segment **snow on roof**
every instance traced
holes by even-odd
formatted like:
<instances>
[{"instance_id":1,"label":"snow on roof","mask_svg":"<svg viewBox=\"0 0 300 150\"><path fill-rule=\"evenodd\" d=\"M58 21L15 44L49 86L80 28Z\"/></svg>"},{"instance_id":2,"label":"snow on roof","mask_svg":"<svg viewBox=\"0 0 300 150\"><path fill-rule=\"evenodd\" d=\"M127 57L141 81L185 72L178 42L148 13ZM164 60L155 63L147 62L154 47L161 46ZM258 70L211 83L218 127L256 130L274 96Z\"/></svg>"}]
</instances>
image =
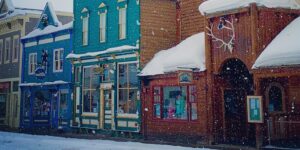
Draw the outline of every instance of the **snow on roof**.
<instances>
[{"instance_id":1,"label":"snow on roof","mask_svg":"<svg viewBox=\"0 0 300 150\"><path fill-rule=\"evenodd\" d=\"M25 36L20 39L26 39L35 37L49 34L60 31L68 29L72 29L73 27L73 22L70 22L64 25L58 26L56 26L58 27L50 25L49 25L43 29L42 30L39 28L36 29L29 33Z\"/></svg>"},{"instance_id":2,"label":"snow on roof","mask_svg":"<svg viewBox=\"0 0 300 150\"><path fill-rule=\"evenodd\" d=\"M281 8L296 9L300 9L300 4L299 0L210 0L203 2L199 7L199 9L202 15L215 13L218 12L230 10L240 8L246 7L250 6L251 3L255 3L259 6L264 6L270 8Z\"/></svg>"},{"instance_id":3,"label":"snow on roof","mask_svg":"<svg viewBox=\"0 0 300 150\"><path fill-rule=\"evenodd\" d=\"M15 9L15 8L11 0L3 0L3 2L5 2L7 6L9 11L14 11Z\"/></svg>"},{"instance_id":4,"label":"snow on roof","mask_svg":"<svg viewBox=\"0 0 300 150\"><path fill-rule=\"evenodd\" d=\"M291 66L292 65L300 65L300 44L299 40L300 30L300 17L299 17L292 22L276 36L273 40L266 48L257 59L255 63L252 68L253 69L269 67Z\"/></svg>"},{"instance_id":5,"label":"snow on roof","mask_svg":"<svg viewBox=\"0 0 300 150\"><path fill-rule=\"evenodd\" d=\"M57 81L50 82L36 83L22 83L18 85L21 86L41 86L52 85L56 85L67 84L70 82L61 81L63 80L59 80Z\"/></svg>"},{"instance_id":6,"label":"snow on roof","mask_svg":"<svg viewBox=\"0 0 300 150\"><path fill-rule=\"evenodd\" d=\"M196 34L186 39L176 46L167 50L163 50L157 53L154 57L144 68L139 75L142 76L147 76L163 74L167 72L171 72L183 69L199 69L199 71L203 71L206 70L205 63L205 36L204 31L200 33Z\"/></svg>"},{"instance_id":7,"label":"snow on roof","mask_svg":"<svg viewBox=\"0 0 300 150\"><path fill-rule=\"evenodd\" d=\"M50 13L52 17L53 21L56 26L61 26L62 24L58 19L52 4L49 0L49 2L47 2L45 6L43 14L46 10L47 5L48 6Z\"/></svg>"},{"instance_id":8,"label":"snow on roof","mask_svg":"<svg viewBox=\"0 0 300 150\"><path fill-rule=\"evenodd\" d=\"M82 54L76 54L72 53L66 56L68 57L65 58L70 59L77 59L85 57L96 57L96 56L105 54L109 53L118 52L122 52L124 51L138 49L139 47L138 45L136 46L123 45L123 46L116 47L105 49L107 50L95 52L90 52Z\"/></svg>"}]
</instances>

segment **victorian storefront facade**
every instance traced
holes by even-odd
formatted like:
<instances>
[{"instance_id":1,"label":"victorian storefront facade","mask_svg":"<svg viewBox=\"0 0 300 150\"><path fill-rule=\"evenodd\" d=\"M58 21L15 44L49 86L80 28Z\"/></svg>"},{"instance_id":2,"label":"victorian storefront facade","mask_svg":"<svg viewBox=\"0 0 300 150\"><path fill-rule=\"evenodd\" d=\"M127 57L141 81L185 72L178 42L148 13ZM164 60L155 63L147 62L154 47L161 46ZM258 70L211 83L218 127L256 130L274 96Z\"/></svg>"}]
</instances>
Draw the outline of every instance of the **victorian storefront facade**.
<instances>
[{"instance_id":1,"label":"victorian storefront facade","mask_svg":"<svg viewBox=\"0 0 300 150\"><path fill-rule=\"evenodd\" d=\"M71 95L72 91L71 76L72 67L71 63L65 60L66 55L72 52L73 23L71 22L63 25L58 18L50 2L48 2L45 7L36 26L35 30L22 37L23 52L21 84L20 83L21 93L20 128L38 128L69 129L72 118L72 99Z\"/></svg>"}]
</instances>

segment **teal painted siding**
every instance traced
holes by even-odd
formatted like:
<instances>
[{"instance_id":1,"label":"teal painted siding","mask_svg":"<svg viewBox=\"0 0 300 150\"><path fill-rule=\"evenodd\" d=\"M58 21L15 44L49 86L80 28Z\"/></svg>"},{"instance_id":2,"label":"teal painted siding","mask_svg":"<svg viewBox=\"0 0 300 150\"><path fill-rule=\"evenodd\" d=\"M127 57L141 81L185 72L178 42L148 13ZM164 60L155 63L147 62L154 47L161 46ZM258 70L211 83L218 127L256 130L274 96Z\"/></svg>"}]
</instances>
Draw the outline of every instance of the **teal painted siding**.
<instances>
[{"instance_id":1,"label":"teal painted siding","mask_svg":"<svg viewBox=\"0 0 300 150\"><path fill-rule=\"evenodd\" d=\"M119 13L118 6L123 6L116 0L101 0L95 1L79 0L75 0L74 3L75 8L74 9L74 49L76 54L80 53L93 52L97 51L106 50L107 48L116 47L124 45L130 45L135 46L139 40L140 36L140 29L139 22L140 14L139 16L140 10L139 5L136 0L127 0L127 32L126 39L122 40L119 40L119 33L118 29ZM107 13L107 19L106 42L100 44L99 35L99 18L98 11L100 11L99 6L103 1L106 5ZM89 24L88 45L84 46L82 44L82 21L81 17L82 15L81 11L85 8L88 9L89 20Z\"/></svg>"}]
</instances>

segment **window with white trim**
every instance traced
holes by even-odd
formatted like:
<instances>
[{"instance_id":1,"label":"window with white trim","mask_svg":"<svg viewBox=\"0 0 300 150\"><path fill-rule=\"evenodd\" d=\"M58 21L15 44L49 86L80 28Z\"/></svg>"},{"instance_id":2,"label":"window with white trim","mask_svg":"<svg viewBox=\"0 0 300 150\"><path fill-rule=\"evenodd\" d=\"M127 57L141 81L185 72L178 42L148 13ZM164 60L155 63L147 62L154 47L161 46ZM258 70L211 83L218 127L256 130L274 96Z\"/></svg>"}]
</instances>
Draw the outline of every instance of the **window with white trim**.
<instances>
[{"instance_id":1,"label":"window with white trim","mask_svg":"<svg viewBox=\"0 0 300 150\"><path fill-rule=\"evenodd\" d=\"M28 70L29 74L34 74L35 70L36 70L37 60L37 53L30 53L29 56L29 64L28 62L29 65Z\"/></svg>"},{"instance_id":2,"label":"window with white trim","mask_svg":"<svg viewBox=\"0 0 300 150\"><path fill-rule=\"evenodd\" d=\"M19 36L17 35L18 36L14 36L13 39L13 47L12 58L13 62L18 62L18 56L19 58L18 54L19 56L20 47Z\"/></svg>"},{"instance_id":3,"label":"window with white trim","mask_svg":"<svg viewBox=\"0 0 300 150\"><path fill-rule=\"evenodd\" d=\"M82 39L83 45L88 45L88 25L89 27L88 23L89 25L88 16L84 17L82 19Z\"/></svg>"},{"instance_id":4,"label":"window with white trim","mask_svg":"<svg viewBox=\"0 0 300 150\"><path fill-rule=\"evenodd\" d=\"M136 114L137 110L137 103L138 87L137 68L137 63L128 63L124 64L119 64L118 67L118 113Z\"/></svg>"},{"instance_id":5,"label":"window with white trim","mask_svg":"<svg viewBox=\"0 0 300 150\"><path fill-rule=\"evenodd\" d=\"M119 39L125 39L126 37L126 19L127 15L126 17L127 9L125 8L120 8L119 11Z\"/></svg>"},{"instance_id":6,"label":"window with white trim","mask_svg":"<svg viewBox=\"0 0 300 150\"><path fill-rule=\"evenodd\" d=\"M105 11L104 13L100 13L99 15L100 19L99 28L99 35L100 41L101 43L106 41L106 22L107 16Z\"/></svg>"},{"instance_id":7,"label":"window with white trim","mask_svg":"<svg viewBox=\"0 0 300 150\"><path fill-rule=\"evenodd\" d=\"M10 41L11 39L10 38L6 38L5 41L5 48L4 59L4 63L9 63L10 61Z\"/></svg>"},{"instance_id":8,"label":"window with white trim","mask_svg":"<svg viewBox=\"0 0 300 150\"><path fill-rule=\"evenodd\" d=\"M53 57L54 55L53 60L53 71L55 72L59 72L63 71L63 59L64 51L61 47L61 49L55 49L54 52Z\"/></svg>"},{"instance_id":9,"label":"window with white trim","mask_svg":"<svg viewBox=\"0 0 300 150\"><path fill-rule=\"evenodd\" d=\"M1 38L0 43L0 64L2 64L3 58L2 60L3 56L3 40Z\"/></svg>"}]
</instances>

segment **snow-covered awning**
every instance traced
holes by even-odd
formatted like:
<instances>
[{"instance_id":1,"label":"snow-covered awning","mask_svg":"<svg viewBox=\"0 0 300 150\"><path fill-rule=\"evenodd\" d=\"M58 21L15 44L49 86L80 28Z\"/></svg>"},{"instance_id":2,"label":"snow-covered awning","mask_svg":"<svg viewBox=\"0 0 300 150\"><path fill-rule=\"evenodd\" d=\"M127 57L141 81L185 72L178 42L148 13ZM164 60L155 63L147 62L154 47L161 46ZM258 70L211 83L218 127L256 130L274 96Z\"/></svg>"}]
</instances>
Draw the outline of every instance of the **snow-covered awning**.
<instances>
[{"instance_id":1,"label":"snow-covered awning","mask_svg":"<svg viewBox=\"0 0 300 150\"><path fill-rule=\"evenodd\" d=\"M180 70L192 69L196 69L197 70L202 71L206 70L205 63L205 36L204 31L200 33L196 34L186 39L176 46L167 50L163 50L157 53L154 57L144 68L139 75L140 76L147 76L163 74L168 72L172 72Z\"/></svg>"},{"instance_id":2,"label":"snow-covered awning","mask_svg":"<svg viewBox=\"0 0 300 150\"><path fill-rule=\"evenodd\" d=\"M69 84L69 82L61 81L63 80L59 80L57 81L50 82L36 83L23 83L19 84L20 87L31 86L31 87L34 86L41 86L56 85Z\"/></svg>"},{"instance_id":3,"label":"snow-covered awning","mask_svg":"<svg viewBox=\"0 0 300 150\"><path fill-rule=\"evenodd\" d=\"M199 7L199 9L202 15L210 14L218 12L226 11L240 8L249 7L251 3L255 3L259 6L263 6L269 8L279 8L296 9L300 9L300 1L298 0L210 0L203 2Z\"/></svg>"},{"instance_id":4,"label":"snow-covered awning","mask_svg":"<svg viewBox=\"0 0 300 150\"><path fill-rule=\"evenodd\" d=\"M138 45L134 46L126 45L122 45L124 46L115 47L106 49L106 50L94 52L89 52L82 54L76 54L72 53L66 56L68 57L65 58L70 59L79 59L85 57L95 57L101 55L112 53L123 52L130 50L135 50L139 49L139 46Z\"/></svg>"},{"instance_id":5,"label":"snow-covered awning","mask_svg":"<svg viewBox=\"0 0 300 150\"><path fill-rule=\"evenodd\" d=\"M300 65L300 44L299 40L300 30L300 17L299 17L292 22L276 36L274 40L270 43L257 59L255 63L252 68L253 69L261 68L274 67L290 66L295 65Z\"/></svg>"},{"instance_id":6,"label":"snow-covered awning","mask_svg":"<svg viewBox=\"0 0 300 150\"><path fill-rule=\"evenodd\" d=\"M45 35L60 31L70 29L74 28L73 27L73 22L70 22L64 25L58 26L56 26L58 27L50 25L46 27L42 30L38 28L34 30L25 36L20 39L26 39L39 36Z\"/></svg>"}]
</instances>

